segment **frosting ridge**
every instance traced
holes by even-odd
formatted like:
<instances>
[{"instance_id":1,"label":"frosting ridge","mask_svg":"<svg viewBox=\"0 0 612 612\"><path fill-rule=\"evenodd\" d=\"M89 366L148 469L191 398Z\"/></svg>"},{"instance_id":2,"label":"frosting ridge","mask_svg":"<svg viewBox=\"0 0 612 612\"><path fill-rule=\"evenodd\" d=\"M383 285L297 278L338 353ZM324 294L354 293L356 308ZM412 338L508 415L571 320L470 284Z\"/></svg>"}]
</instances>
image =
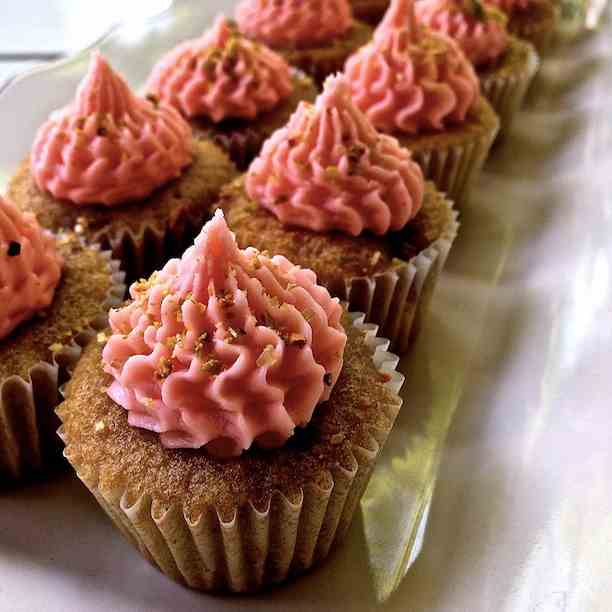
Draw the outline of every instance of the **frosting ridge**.
<instances>
[{"instance_id":1,"label":"frosting ridge","mask_svg":"<svg viewBox=\"0 0 612 612\"><path fill-rule=\"evenodd\" d=\"M422 170L412 159L409 151L401 147L396 138L378 133L367 118L352 102L350 87L344 76L332 76L327 79L324 90L314 105L302 102L285 128L278 130L265 144L259 157L252 164L246 177L246 189L251 198L272 212L283 224L300 226L316 231L339 230L355 236L368 229L378 235L403 228L421 207L424 190Z\"/></svg>"},{"instance_id":2,"label":"frosting ridge","mask_svg":"<svg viewBox=\"0 0 612 612\"><path fill-rule=\"evenodd\" d=\"M88 72L78 88L75 99L72 104L54 113L38 130L31 153L31 170L34 179L40 189L51 193L55 198L68 200L76 205L98 204L112 206L143 198L168 181L178 176L191 159L191 129L175 109L153 100L145 100L133 94L126 83L109 65L97 51L92 57Z\"/></svg>"},{"instance_id":3,"label":"frosting ridge","mask_svg":"<svg viewBox=\"0 0 612 612\"><path fill-rule=\"evenodd\" d=\"M342 35L350 29L352 22L352 10L348 0L243 0L236 9L236 19L240 30L249 37L263 42L274 48L308 47L327 42Z\"/></svg>"},{"instance_id":4,"label":"frosting ridge","mask_svg":"<svg viewBox=\"0 0 612 612\"><path fill-rule=\"evenodd\" d=\"M11 203L0 196L0 340L11 333L20 323L29 319L37 312L49 306L53 300L55 289L60 280L63 261L56 249L55 239L51 233L41 229L34 216L20 211Z\"/></svg>"},{"instance_id":5,"label":"frosting ridge","mask_svg":"<svg viewBox=\"0 0 612 612\"><path fill-rule=\"evenodd\" d=\"M506 26L506 17L500 11L477 0L421 0L416 3L415 9L417 20L420 24L450 37L456 41L470 61L477 67L486 65L498 59L508 47L509 41Z\"/></svg>"},{"instance_id":6,"label":"frosting ridge","mask_svg":"<svg viewBox=\"0 0 612 612\"><path fill-rule=\"evenodd\" d=\"M479 96L479 82L472 66L456 43L446 36L423 28L416 23L414 12L414 0L392 0L385 17L375 32L372 42L360 49L347 60L345 72L350 81L354 102L369 118L376 128L386 132L399 132L415 134L425 130L441 130L448 125L464 121L470 109L477 103Z\"/></svg>"},{"instance_id":7,"label":"frosting ridge","mask_svg":"<svg viewBox=\"0 0 612 612\"><path fill-rule=\"evenodd\" d=\"M340 322L342 309L337 299L332 299L326 289L317 284L314 272L299 268L280 256L270 257L251 248L240 251L219 210L181 259L171 259L161 271L129 288L133 302L109 314L113 333L103 351L104 368L115 378L108 391L113 400L128 410L129 424L158 432L165 447L198 448L205 446L209 453L220 456L236 456L254 443L262 447L280 447L292 434L295 426L307 425L318 402L328 399L341 369L346 336Z\"/></svg>"},{"instance_id":8,"label":"frosting ridge","mask_svg":"<svg viewBox=\"0 0 612 612\"><path fill-rule=\"evenodd\" d=\"M200 38L184 42L171 51L156 64L147 84L147 90L189 117L206 116L217 122L230 118L254 119L257 115L272 109L289 96L293 89L289 65L282 57L271 50L242 36L226 18L219 16L212 28Z\"/></svg>"}]
</instances>

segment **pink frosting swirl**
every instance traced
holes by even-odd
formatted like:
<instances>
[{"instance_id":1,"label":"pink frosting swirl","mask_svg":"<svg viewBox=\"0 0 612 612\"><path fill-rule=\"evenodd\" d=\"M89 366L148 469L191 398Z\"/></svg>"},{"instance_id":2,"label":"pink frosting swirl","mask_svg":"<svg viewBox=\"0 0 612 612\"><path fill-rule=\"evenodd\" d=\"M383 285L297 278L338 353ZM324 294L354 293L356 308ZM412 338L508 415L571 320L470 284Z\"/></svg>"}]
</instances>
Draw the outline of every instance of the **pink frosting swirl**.
<instances>
[{"instance_id":1,"label":"pink frosting swirl","mask_svg":"<svg viewBox=\"0 0 612 612\"><path fill-rule=\"evenodd\" d=\"M415 9L417 21L424 26L453 38L459 45L470 61L476 66L483 66L495 61L502 55L507 48L509 42L505 16L499 11L483 4L478 0L419 0L416 4Z\"/></svg>"},{"instance_id":2,"label":"pink frosting swirl","mask_svg":"<svg viewBox=\"0 0 612 612\"><path fill-rule=\"evenodd\" d=\"M381 23L375 32L373 41L359 50L347 60L346 74L350 81L354 100L358 107L365 112L375 126L385 132L402 132L412 134L428 129L441 130L447 125L464 121L468 112L479 100L479 82L472 65L455 42L446 36L421 28L416 24L414 14L414 0L392 0L390 7Z\"/></svg>"},{"instance_id":3,"label":"pink frosting swirl","mask_svg":"<svg viewBox=\"0 0 612 612\"><path fill-rule=\"evenodd\" d=\"M348 0L243 0L236 9L236 19L240 30L249 37L263 42L273 47L282 48L307 47L325 43L344 34L352 26L352 10Z\"/></svg>"},{"instance_id":4,"label":"pink frosting swirl","mask_svg":"<svg viewBox=\"0 0 612 612\"><path fill-rule=\"evenodd\" d=\"M527 9L533 2L533 0L486 0L487 3L494 6L498 8L508 15L510 15L515 12Z\"/></svg>"},{"instance_id":5,"label":"pink frosting swirl","mask_svg":"<svg viewBox=\"0 0 612 612\"><path fill-rule=\"evenodd\" d=\"M258 114L271 110L290 95L293 89L289 65L280 55L244 37L223 17L219 17L211 31L198 39L186 41L167 54L154 68L147 85L148 90L189 117L206 116L217 122L230 118L254 119Z\"/></svg>"},{"instance_id":6,"label":"pink frosting swirl","mask_svg":"<svg viewBox=\"0 0 612 612\"><path fill-rule=\"evenodd\" d=\"M314 272L295 266L282 256L268 257L251 248L240 251L219 210L181 259L170 260L159 274L131 286L132 303L109 314L113 333L103 352L104 367L115 379L108 391L111 398L129 411L129 424L160 433L161 441L166 447L205 448L213 455L234 457L253 444L269 448L281 446L292 434L295 426L307 425L318 402L328 399L342 366L346 337L340 321L342 308L316 280Z\"/></svg>"},{"instance_id":7,"label":"pink frosting swirl","mask_svg":"<svg viewBox=\"0 0 612 612\"><path fill-rule=\"evenodd\" d=\"M403 228L421 207L424 190L424 179L420 168L411 158L409 151L401 147L395 138L378 133L367 118L352 102L350 87L345 78L338 76L328 78L315 106L302 102L286 127L277 131L265 144L260 155L252 164L246 177L246 188L251 198L269 210L284 224L300 226L316 231L341 230L354 236L368 229L379 235Z\"/></svg>"},{"instance_id":8,"label":"pink frosting swirl","mask_svg":"<svg viewBox=\"0 0 612 612\"><path fill-rule=\"evenodd\" d=\"M49 192L57 199L66 199L77 205L97 204L112 206L143 198L169 180L178 176L191 159L191 128L174 108L139 98L132 93L124 80L115 73L99 53L95 53L86 76L80 85L73 103L55 114L38 130L31 154L31 167L33 176L39 188Z\"/></svg>"},{"instance_id":9,"label":"pink frosting swirl","mask_svg":"<svg viewBox=\"0 0 612 612\"><path fill-rule=\"evenodd\" d=\"M49 306L53 300L55 289L60 279L63 260L56 249L55 239L49 232L42 230L33 215L21 212L11 203L0 197L0 339L4 338L12 332L18 324L31 318L36 312Z\"/></svg>"}]
</instances>

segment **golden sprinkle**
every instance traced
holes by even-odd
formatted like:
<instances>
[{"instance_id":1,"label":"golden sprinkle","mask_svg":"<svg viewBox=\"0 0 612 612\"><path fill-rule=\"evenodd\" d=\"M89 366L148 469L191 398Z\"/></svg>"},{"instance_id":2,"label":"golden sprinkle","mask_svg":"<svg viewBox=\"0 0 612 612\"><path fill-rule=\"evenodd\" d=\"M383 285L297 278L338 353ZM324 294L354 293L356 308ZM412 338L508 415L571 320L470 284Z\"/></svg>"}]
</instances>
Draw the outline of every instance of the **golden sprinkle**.
<instances>
[{"instance_id":1,"label":"golden sprinkle","mask_svg":"<svg viewBox=\"0 0 612 612\"><path fill-rule=\"evenodd\" d=\"M99 332L97 335L97 342L101 344L104 344L108 339L108 338L107 334L103 332Z\"/></svg>"},{"instance_id":2,"label":"golden sprinkle","mask_svg":"<svg viewBox=\"0 0 612 612\"><path fill-rule=\"evenodd\" d=\"M299 347L300 348L304 347L306 344L306 338L302 334L296 333L290 333L288 341L290 345Z\"/></svg>"},{"instance_id":3,"label":"golden sprinkle","mask_svg":"<svg viewBox=\"0 0 612 612\"><path fill-rule=\"evenodd\" d=\"M56 353L62 350L63 346L63 344L59 343L54 343L49 346L49 350L53 353Z\"/></svg>"},{"instance_id":4,"label":"golden sprinkle","mask_svg":"<svg viewBox=\"0 0 612 612\"><path fill-rule=\"evenodd\" d=\"M202 364L202 369L208 373L213 376L220 374L223 370L223 366L222 362L214 358L210 358Z\"/></svg>"},{"instance_id":5,"label":"golden sprinkle","mask_svg":"<svg viewBox=\"0 0 612 612\"><path fill-rule=\"evenodd\" d=\"M376 266L380 259L382 255L380 251L376 251L372 256L370 262L371 266Z\"/></svg>"},{"instance_id":6,"label":"golden sprinkle","mask_svg":"<svg viewBox=\"0 0 612 612\"><path fill-rule=\"evenodd\" d=\"M98 433L102 432L106 429L106 425L105 421L101 420L100 420L95 423L94 428L95 432Z\"/></svg>"},{"instance_id":7,"label":"golden sprinkle","mask_svg":"<svg viewBox=\"0 0 612 612\"><path fill-rule=\"evenodd\" d=\"M259 367L269 367L275 364L277 360L277 356L275 354L275 349L273 345L267 345L262 352L255 363Z\"/></svg>"}]
</instances>

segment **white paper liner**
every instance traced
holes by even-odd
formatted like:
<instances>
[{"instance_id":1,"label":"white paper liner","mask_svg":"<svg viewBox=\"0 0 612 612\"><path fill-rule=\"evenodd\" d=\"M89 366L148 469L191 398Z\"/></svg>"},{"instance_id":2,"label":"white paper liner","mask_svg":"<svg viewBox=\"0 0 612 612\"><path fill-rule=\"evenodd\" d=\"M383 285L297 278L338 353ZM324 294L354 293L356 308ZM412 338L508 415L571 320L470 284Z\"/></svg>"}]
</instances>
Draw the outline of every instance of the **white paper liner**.
<instances>
[{"instance_id":1,"label":"white paper liner","mask_svg":"<svg viewBox=\"0 0 612 612\"><path fill-rule=\"evenodd\" d=\"M51 362L40 361L29 370L27 380L17 375L10 376L0 381L0 487L43 471L51 464L61 458L61 447L58 443L56 433L59 421L53 410L61 400L59 389L68 379L81 354L83 348L98 331L106 327L108 309L121 303L125 292L124 275L117 260L112 259L110 252L104 251L100 253L109 264L111 272L111 286L106 300L100 306L100 315L90 322L89 326L72 337L71 342L53 354ZM99 250L98 245L89 248Z\"/></svg>"},{"instance_id":2,"label":"white paper liner","mask_svg":"<svg viewBox=\"0 0 612 612\"><path fill-rule=\"evenodd\" d=\"M395 370L400 358L386 351L390 341L376 337L377 326L363 323L364 314L350 314L353 324L366 333L366 341L375 351L373 359L380 372L387 374L389 378L385 385L397 399L380 407L389 422L384 429L372 429L366 447L354 446L350 466L337 466L325 474L325 482L311 483L302 488L297 499L289 499L279 491L274 491L263 508L249 502L238 508L228 517L211 506L195 520L191 520L179 505L164 508L147 494L134 499L129 496L129 486L108 489L98 486L98 475L75 468L78 475L122 533L150 562L175 581L196 589L252 592L283 581L292 575L302 573L325 558L333 545L342 539L349 527L378 455L387 438L402 403L399 392L405 378ZM62 426L58 433L66 444L65 456L70 460L70 444Z\"/></svg>"},{"instance_id":3,"label":"white paper liner","mask_svg":"<svg viewBox=\"0 0 612 612\"><path fill-rule=\"evenodd\" d=\"M524 63L513 65L511 73L504 69L504 64L497 70L483 74L479 74L482 93L488 100L500 119L500 137L510 128L512 121L522 106L529 87L539 68L540 62L538 54L530 43L512 37L511 41L512 55L524 55L525 59Z\"/></svg>"},{"instance_id":4,"label":"white paper liner","mask_svg":"<svg viewBox=\"0 0 612 612\"><path fill-rule=\"evenodd\" d=\"M422 326L428 312L434 290L459 229L458 215L449 200L442 198L441 203L449 212L447 216L450 220L439 238L423 251L407 261L396 259L393 269L368 277L356 277L347 282L341 299L345 299L349 305L349 310L365 313L366 321L379 325L381 335L390 340L391 350L401 355L409 349Z\"/></svg>"}]
</instances>

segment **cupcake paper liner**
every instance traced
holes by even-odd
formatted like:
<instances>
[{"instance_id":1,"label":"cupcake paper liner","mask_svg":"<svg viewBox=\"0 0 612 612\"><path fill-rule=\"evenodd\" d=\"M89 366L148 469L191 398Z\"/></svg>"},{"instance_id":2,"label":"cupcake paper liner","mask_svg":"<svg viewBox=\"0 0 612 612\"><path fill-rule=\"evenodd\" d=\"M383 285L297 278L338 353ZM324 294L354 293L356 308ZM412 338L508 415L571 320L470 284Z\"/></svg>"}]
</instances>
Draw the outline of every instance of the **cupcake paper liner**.
<instances>
[{"instance_id":1,"label":"cupcake paper liner","mask_svg":"<svg viewBox=\"0 0 612 612\"><path fill-rule=\"evenodd\" d=\"M384 444L401 405L399 397L397 402L382 407L387 413L389 426L383 430L372 430L368 443L365 447L353 446L350 468L339 466L325 473L324 481L304 485L296 499L289 499L279 491L274 491L263 507L251 501L237 507L229 517L211 505L193 521L180 506L163 507L149 495L131 498L128 484L123 488L102 488L98 474L82 472L75 466L78 475L125 537L155 566L175 581L196 589L250 592L281 582L291 575L302 573L325 558L333 545L340 541L347 531L381 449ZM397 396L405 378L395 371L399 357L385 351L390 342L376 336L377 327L363 323L363 315L352 314L352 322L366 333L368 344L375 349L374 360L379 370L388 375L387 388ZM66 443L63 427L58 433ZM69 444L64 454L70 459Z\"/></svg>"},{"instance_id":2,"label":"cupcake paper liner","mask_svg":"<svg viewBox=\"0 0 612 612\"><path fill-rule=\"evenodd\" d=\"M499 130L499 119L487 100L482 95L475 110L477 123L465 126L447 134L444 132L414 136L394 135L402 145L411 151L413 159L421 166L425 179L434 182L438 190L446 194L459 209L467 202L472 185L480 173Z\"/></svg>"},{"instance_id":3,"label":"cupcake paper liner","mask_svg":"<svg viewBox=\"0 0 612 612\"><path fill-rule=\"evenodd\" d=\"M381 335L390 340L391 350L399 354L406 352L411 346L422 326L428 313L433 293L459 228L458 215L452 208L452 202L443 199L443 205L450 210L449 216L451 220L440 237L427 248L407 261L396 259L391 270L368 277L356 277L347 282L341 299L347 300L351 311L365 312L366 321L379 325Z\"/></svg>"},{"instance_id":4,"label":"cupcake paper liner","mask_svg":"<svg viewBox=\"0 0 612 612\"><path fill-rule=\"evenodd\" d=\"M107 298L101 306L100 316L90 322L90 326L73 337L72 341L53 354L51 362L39 361L29 370L27 380L17 375L10 376L0 381L0 486L43 471L46 466L61 458L61 446L58 442L56 433L59 421L53 410L61 402L59 389L68 379L81 354L82 349L98 331L106 327L108 308L120 304L125 293L124 273L120 271L120 263L111 258L111 254L107 251L100 253L111 266L111 285Z\"/></svg>"},{"instance_id":5,"label":"cupcake paper liner","mask_svg":"<svg viewBox=\"0 0 612 612\"><path fill-rule=\"evenodd\" d=\"M96 233L93 240L101 245L103 249L111 251L113 257L120 261L128 282L132 282L150 274L152 270L158 269L163 266L168 259L178 256L190 245L210 215L207 207L196 207L190 211L183 207L177 207L173 218L168 220L168 225L161 229L154 219L148 220L143 217L142 224L136 232L126 226L117 231L110 228Z\"/></svg>"},{"instance_id":6,"label":"cupcake paper liner","mask_svg":"<svg viewBox=\"0 0 612 612\"><path fill-rule=\"evenodd\" d=\"M521 108L530 85L538 70L540 64L539 57L532 44L512 37L510 54L523 56L524 60L520 63L514 63L505 70L504 64L494 71L479 75L482 93L488 100L500 119L500 136L504 134L510 127L513 119Z\"/></svg>"}]
</instances>

